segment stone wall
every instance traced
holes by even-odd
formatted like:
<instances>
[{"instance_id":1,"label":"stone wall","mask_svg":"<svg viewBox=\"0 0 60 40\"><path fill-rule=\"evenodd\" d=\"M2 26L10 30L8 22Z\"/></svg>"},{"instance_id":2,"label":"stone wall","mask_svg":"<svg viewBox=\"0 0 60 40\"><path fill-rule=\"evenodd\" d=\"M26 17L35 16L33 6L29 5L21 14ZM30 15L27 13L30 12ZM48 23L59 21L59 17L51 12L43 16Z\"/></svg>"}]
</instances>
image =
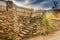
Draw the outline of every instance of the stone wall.
<instances>
[{"instance_id":1,"label":"stone wall","mask_svg":"<svg viewBox=\"0 0 60 40\"><path fill-rule=\"evenodd\" d=\"M2 37L3 40L5 40L5 38L8 40L9 40L8 38L10 37L6 37L10 35L11 36L13 34L13 31L14 31L13 29L14 29L14 14L13 14L13 11L12 8L6 8L6 6L4 6L4 8L1 8L5 10L0 11L0 36ZM3 7L2 5L4 4L2 4L0 7ZM6 9L8 9L8 11ZM5 9L4 8L5 8ZM1 9L0 9L1 10ZM5 35L5 36L4 36ZM1 39L1 38L0 39Z\"/></svg>"},{"instance_id":2,"label":"stone wall","mask_svg":"<svg viewBox=\"0 0 60 40\"><path fill-rule=\"evenodd\" d=\"M7 35L8 34L8 36L10 35L10 36L13 34L15 35L15 38L20 37L18 36L19 31L24 27L27 27L28 25L33 24L35 21L37 21L37 18L32 17L34 15L33 12L34 10L33 9L23 8L23 7L18 7L14 4L11 6L11 4L9 3L9 6L8 6L8 3L7 6L4 6L3 10L5 8L5 10L2 11L0 11L0 33L5 34ZM38 18L38 21L41 20ZM4 37L3 40L6 40L4 39L5 37ZM3 7L3 6L0 6L0 7ZM5 38L9 40L8 38ZM10 8L9 6L11 6ZM16 39L13 39L16 40ZM5 36L3 35L3 36ZM1 10L1 9L0 9ZM36 15L35 16L36 16Z\"/></svg>"}]
</instances>

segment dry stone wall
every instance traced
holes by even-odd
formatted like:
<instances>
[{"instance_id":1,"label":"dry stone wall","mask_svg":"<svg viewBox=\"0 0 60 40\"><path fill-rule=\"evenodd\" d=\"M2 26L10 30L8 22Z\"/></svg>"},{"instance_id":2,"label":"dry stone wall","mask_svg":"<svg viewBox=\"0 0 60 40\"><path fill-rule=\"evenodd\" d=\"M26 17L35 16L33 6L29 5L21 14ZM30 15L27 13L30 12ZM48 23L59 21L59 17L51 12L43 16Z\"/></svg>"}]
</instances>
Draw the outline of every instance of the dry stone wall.
<instances>
[{"instance_id":1,"label":"dry stone wall","mask_svg":"<svg viewBox=\"0 0 60 40\"><path fill-rule=\"evenodd\" d=\"M39 17L32 17L32 15L35 15L33 14L33 9L27 9L27 8L18 7L16 5L13 4L11 8L10 7L7 7L5 6L6 10L3 11L0 11L0 35L2 35L1 37L2 37L3 40L7 39L7 40L18 40L19 39L18 33L19 34L19 31L21 31L24 27L26 28L27 26L32 26L33 23L35 25L35 24L38 24L36 23L37 21L39 22L40 21L40 18ZM29 34L30 34L30 32L31 32L32 35L33 32L32 31L29 31ZM36 30L33 30L34 32L36 31L37 32L36 30L38 30L37 28ZM13 39L13 35L14 35L14 39ZM5 36L3 34L5 34ZM21 10L22 10L22 13ZM11 5L10 6L11 6ZM1 10L1 9L0 9ZM23 10L22 9L23 9ZM35 27L36 27L36 26ZM34 28L34 27L33 27ZM31 29L30 29L31 30ZM36 33L35 33L36 34ZM6 36L7 35L7 36ZM3 36L3 37L2 36ZM11 38L12 37L12 38Z\"/></svg>"},{"instance_id":2,"label":"dry stone wall","mask_svg":"<svg viewBox=\"0 0 60 40\"><path fill-rule=\"evenodd\" d=\"M2 34L3 37L1 37L5 40L5 38L3 34L5 34L5 36L8 35L14 34L13 33L14 21L14 14L11 12L13 12L11 8L10 11L6 11L5 9L5 11L1 11L0 14L0 36ZM7 36L6 39L8 39Z\"/></svg>"}]
</instances>

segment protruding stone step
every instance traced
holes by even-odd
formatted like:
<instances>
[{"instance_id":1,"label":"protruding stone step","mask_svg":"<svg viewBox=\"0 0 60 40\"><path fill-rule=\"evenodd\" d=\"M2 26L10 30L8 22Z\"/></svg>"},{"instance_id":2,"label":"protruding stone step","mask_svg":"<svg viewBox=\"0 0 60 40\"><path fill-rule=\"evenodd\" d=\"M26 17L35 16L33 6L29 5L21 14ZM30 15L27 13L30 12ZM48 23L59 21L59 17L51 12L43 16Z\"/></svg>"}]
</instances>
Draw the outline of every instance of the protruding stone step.
<instances>
[{"instance_id":1,"label":"protruding stone step","mask_svg":"<svg viewBox=\"0 0 60 40\"><path fill-rule=\"evenodd\" d=\"M23 30L21 31L28 32L29 32L29 30Z\"/></svg>"},{"instance_id":2,"label":"protruding stone step","mask_svg":"<svg viewBox=\"0 0 60 40\"><path fill-rule=\"evenodd\" d=\"M28 33L24 31L22 31L19 33L26 34Z\"/></svg>"},{"instance_id":3,"label":"protruding stone step","mask_svg":"<svg viewBox=\"0 0 60 40\"><path fill-rule=\"evenodd\" d=\"M31 30L31 28L24 28L27 30Z\"/></svg>"},{"instance_id":4,"label":"protruding stone step","mask_svg":"<svg viewBox=\"0 0 60 40\"><path fill-rule=\"evenodd\" d=\"M35 28L31 26L27 27L32 29Z\"/></svg>"},{"instance_id":5,"label":"protruding stone step","mask_svg":"<svg viewBox=\"0 0 60 40\"><path fill-rule=\"evenodd\" d=\"M27 37L29 32L34 32L35 28L36 30L36 25L39 23L35 23L30 26L25 27L21 30L19 36L20 34L21 39L26 38ZM34 34L36 34L35 32Z\"/></svg>"},{"instance_id":6,"label":"protruding stone step","mask_svg":"<svg viewBox=\"0 0 60 40\"><path fill-rule=\"evenodd\" d=\"M19 36L21 37L25 37L23 36L25 35L20 33Z\"/></svg>"}]
</instances>

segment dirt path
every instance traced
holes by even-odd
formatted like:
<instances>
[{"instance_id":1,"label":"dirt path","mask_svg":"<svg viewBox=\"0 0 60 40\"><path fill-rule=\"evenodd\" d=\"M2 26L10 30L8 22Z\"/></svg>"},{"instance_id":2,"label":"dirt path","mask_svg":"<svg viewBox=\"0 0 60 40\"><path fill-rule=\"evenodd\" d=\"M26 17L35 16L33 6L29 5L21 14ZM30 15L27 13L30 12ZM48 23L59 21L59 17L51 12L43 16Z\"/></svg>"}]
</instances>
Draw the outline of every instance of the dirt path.
<instances>
[{"instance_id":1,"label":"dirt path","mask_svg":"<svg viewBox=\"0 0 60 40\"><path fill-rule=\"evenodd\" d=\"M32 38L28 39L29 40L60 40L60 31L55 31L57 32L54 32L50 34L44 36L40 36L42 35Z\"/></svg>"},{"instance_id":2,"label":"dirt path","mask_svg":"<svg viewBox=\"0 0 60 40\"><path fill-rule=\"evenodd\" d=\"M53 32L49 34L44 36L40 35L39 36L28 39L29 40L60 40L60 31L57 31ZM59 21L57 20L53 20L52 23L54 26L55 31L56 30L60 30L60 19Z\"/></svg>"}]
</instances>

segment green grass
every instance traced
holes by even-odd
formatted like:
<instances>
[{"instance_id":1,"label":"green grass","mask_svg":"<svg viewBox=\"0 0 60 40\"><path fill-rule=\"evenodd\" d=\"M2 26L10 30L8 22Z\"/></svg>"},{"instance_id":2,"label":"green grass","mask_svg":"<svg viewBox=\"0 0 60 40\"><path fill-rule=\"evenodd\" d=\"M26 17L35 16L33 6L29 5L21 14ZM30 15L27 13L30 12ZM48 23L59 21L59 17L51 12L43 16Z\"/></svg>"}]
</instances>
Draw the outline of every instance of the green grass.
<instances>
[{"instance_id":1,"label":"green grass","mask_svg":"<svg viewBox=\"0 0 60 40\"><path fill-rule=\"evenodd\" d=\"M50 22L52 21L44 17L45 18L42 18L41 22L42 20L41 24L44 29L46 29L46 31L41 33L42 35L49 34L47 33L51 32L52 24Z\"/></svg>"}]
</instances>

